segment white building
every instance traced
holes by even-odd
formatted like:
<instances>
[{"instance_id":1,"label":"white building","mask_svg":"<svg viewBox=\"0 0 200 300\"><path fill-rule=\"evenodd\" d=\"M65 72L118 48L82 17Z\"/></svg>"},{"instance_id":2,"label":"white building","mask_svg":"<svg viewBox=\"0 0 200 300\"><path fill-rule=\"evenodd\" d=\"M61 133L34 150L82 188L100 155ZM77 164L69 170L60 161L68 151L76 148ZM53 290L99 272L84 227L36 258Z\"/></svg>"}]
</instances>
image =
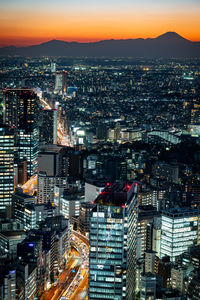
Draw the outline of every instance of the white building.
<instances>
[{"instance_id":1,"label":"white building","mask_svg":"<svg viewBox=\"0 0 200 300\"><path fill-rule=\"evenodd\" d=\"M161 258L166 255L170 256L171 261L175 261L175 258L189 249L187 248L198 240L198 230L200 213L200 209L187 209L173 209L167 210L162 213L161 222Z\"/></svg>"},{"instance_id":2,"label":"white building","mask_svg":"<svg viewBox=\"0 0 200 300\"><path fill-rule=\"evenodd\" d=\"M41 174L41 172L38 176L38 192L37 203L41 204L42 203L53 203L54 201L54 192L56 185L57 187L61 187L64 189L68 187L67 178L63 177L59 177L47 176L45 174Z\"/></svg>"}]
</instances>

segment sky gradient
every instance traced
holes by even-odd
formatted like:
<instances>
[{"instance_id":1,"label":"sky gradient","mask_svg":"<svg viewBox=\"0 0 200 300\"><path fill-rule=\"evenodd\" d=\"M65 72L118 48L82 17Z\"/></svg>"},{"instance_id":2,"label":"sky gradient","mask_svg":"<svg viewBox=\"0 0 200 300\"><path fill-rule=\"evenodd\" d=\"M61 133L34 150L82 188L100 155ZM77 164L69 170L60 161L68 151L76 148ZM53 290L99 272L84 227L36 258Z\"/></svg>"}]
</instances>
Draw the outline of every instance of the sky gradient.
<instances>
[{"instance_id":1,"label":"sky gradient","mask_svg":"<svg viewBox=\"0 0 200 300\"><path fill-rule=\"evenodd\" d=\"M34 44L38 44L53 39L58 39L68 41L76 41L83 42L94 41L114 38L112 39L142 38L155 37L169 31L174 31L186 38L195 41L200 41L200 0L106 0L39 0L0 0L0 46L14 45L19 46L24 46Z\"/></svg>"}]
</instances>

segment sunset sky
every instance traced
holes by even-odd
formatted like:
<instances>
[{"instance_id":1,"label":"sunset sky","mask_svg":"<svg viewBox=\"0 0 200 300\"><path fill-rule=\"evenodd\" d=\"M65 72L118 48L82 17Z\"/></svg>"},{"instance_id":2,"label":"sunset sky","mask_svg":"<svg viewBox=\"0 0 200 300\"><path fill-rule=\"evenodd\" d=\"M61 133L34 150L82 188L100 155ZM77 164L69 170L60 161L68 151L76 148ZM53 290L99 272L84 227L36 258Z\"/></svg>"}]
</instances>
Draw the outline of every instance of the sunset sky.
<instances>
[{"instance_id":1,"label":"sunset sky","mask_svg":"<svg viewBox=\"0 0 200 300\"><path fill-rule=\"evenodd\" d=\"M0 46L13 45L22 46L41 43L53 39L58 39L68 41L78 41L82 42L95 41L105 39L118 39L155 37L169 31L175 31L184 37L193 41L200 41L200 0L101 0L54 0L0 0Z\"/></svg>"}]
</instances>

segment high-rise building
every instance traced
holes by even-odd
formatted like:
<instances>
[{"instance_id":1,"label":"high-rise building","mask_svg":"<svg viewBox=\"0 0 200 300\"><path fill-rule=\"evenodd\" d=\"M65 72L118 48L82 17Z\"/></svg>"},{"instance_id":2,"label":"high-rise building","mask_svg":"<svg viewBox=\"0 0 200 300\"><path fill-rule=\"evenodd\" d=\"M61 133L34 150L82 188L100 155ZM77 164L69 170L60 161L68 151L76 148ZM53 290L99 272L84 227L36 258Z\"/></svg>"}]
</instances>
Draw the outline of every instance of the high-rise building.
<instances>
[{"instance_id":1,"label":"high-rise building","mask_svg":"<svg viewBox=\"0 0 200 300\"><path fill-rule=\"evenodd\" d=\"M7 206L11 206L12 200L12 194L14 190L14 132L12 128L8 125L6 125L2 123L0 123L0 210L5 209L6 209Z\"/></svg>"},{"instance_id":2,"label":"high-rise building","mask_svg":"<svg viewBox=\"0 0 200 300\"><path fill-rule=\"evenodd\" d=\"M4 91L4 122L14 127L15 133L15 146L17 150L17 157L20 159L27 158L27 172L29 177L37 173L37 160L38 148L39 136L38 123L39 99L33 91L29 89L8 89Z\"/></svg>"},{"instance_id":3,"label":"high-rise building","mask_svg":"<svg viewBox=\"0 0 200 300\"><path fill-rule=\"evenodd\" d=\"M198 229L199 225L200 209L189 209L191 208L185 209L186 208L178 209L173 209L175 208L169 210L163 211L161 218L161 258L166 255L170 256L171 261L175 261L175 258L184 252L188 250L188 247L192 245L196 242L197 244L199 234Z\"/></svg>"},{"instance_id":4,"label":"high-rise building","mask_svg":"<svg viewBox=\"0 0 200 300\"><path fill-rule=\"evenodd\" d=\"M140 300L151 300L155 299L156 295L156 276L153 274L149 272L150 273L143 273L141 277L141 291Z\"/></svg>"},{"instance_id":5,"label":"high-rise building","mask_svg":"<svg viewBox=\"0 0 200 300\"><path fill-rule=\"evenodd\" d=\"M27 194L23 193L23 190L20 188L16 188L15 193L13 193L12 198L12 202L13 216L15 220L22 224L25 230L30 229L28 225L32 218L31 217L31 213L27 210L26 205L35 203L35 198ZM35 218L35 224L36 222L36 216Z\"/></svg>"},{"instance_id":6,"label":"high-rise building","mask_svg":"<svg viewBox=\"0 0 200 300\"><path fill-rule=\"evenodd\" d=\"M44 144L57 144L57 110L53 109L55 110L43 110L42 113L42 123L40 127L40 142Z\"/></svg>"},{"instance_id":7,"label":"high-rise building","mask_svg":"<svg viewBox=\"0 0 200 300\"><path fill-rule=\"evenodd\" d=\"M65 93L66 91L66 72L64 71L62 72L56 72L55 75L55 92L61 93Z\"/></svg>"},{"instance_id":8,"label":"high-rise building","mask_svg":"<svg viewBox=\"0 0 200 300\"><path fill-rule=\"evenodd\" d=\"M56 72L56 63L55 62L51 62L51 72L54 73Z\"/></svg>"},{"instance_id":9,"label":"high-rise building","mask_svg":"<svg viewBox=\"0 0 200 300\"><path fill-rule=\"evenodd\" d=\"M17 172L18 170L18 184L21 184L22 185L26 183L27 179L27 161L26 159L22 159L22 160L17 161L18 168Z\"/></svg>"},{"instance_id":10,"label":"high-rise building","mask_svg":"<svg viewBox=\"0 0 200 300\"><path fill-rule=\"evenodd\" d=\"M137 183L133 184L116 183L106 187L100 194L95 201L95 205L91 212L90 223L90 244L89 267L89 300L98 299L125 299L130 300L134 297L136 273L136 257L138 205L137 192Z\"/></svg>"},{"instance_id":11,"label":"high-rise building","mask_svg":"<svg viewBox=\"0 0 200 300\"><path fill-rule=\"evenodd\" d=\"M21 160L25 158L27 159L27 171L28 177L32 177L31 176L37 173L37 167L38 163L37 159L38 155L38 145L39 147L38 138L38 129L34 128L33 131L27 132L24 130L19 130L19 134L18 137L19 137L18 142L18 156L20 160Z\"/></svg>"}]
</instances>

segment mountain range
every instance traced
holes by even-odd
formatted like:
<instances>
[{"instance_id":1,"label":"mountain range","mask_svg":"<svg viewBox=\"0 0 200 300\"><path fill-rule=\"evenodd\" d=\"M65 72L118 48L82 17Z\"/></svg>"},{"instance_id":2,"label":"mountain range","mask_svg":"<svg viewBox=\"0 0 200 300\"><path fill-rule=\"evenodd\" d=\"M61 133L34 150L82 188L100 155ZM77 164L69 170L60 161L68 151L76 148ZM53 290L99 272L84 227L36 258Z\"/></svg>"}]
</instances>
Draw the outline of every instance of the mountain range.
<instances>
[{"instance_id":1,"label":"mountain range","mask_svg":"<svg viewBox=\"0 0 200 300\"><path fill-rule=\"evenodd\" d=\"M79 57L88 57L111 58L115 57L146 58L200 58L200 42L193 42L184 38L175 32L168 32L155 38L150 38L144 39L140 38L136 39L110 40L104 40L96 42L81 43L77 42L68 42L57 40L53 40L37 45L22 47L9 46L0 48L0 55L5 56L9 55L12 56L16 55L21 56L56 56Z\"/></svg>"}]
</instances>

